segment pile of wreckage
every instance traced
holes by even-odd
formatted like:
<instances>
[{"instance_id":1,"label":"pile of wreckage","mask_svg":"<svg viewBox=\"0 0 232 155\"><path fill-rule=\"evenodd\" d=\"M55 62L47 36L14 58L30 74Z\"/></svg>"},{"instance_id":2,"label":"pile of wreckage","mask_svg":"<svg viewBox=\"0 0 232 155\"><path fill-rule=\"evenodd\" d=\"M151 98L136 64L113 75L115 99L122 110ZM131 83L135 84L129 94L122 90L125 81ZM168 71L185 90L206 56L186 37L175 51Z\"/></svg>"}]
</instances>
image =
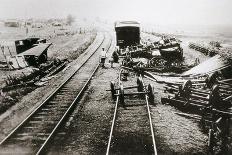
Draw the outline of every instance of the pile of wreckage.
<instances>
[{"instance_id":1,"label":"pile of wreckage","mask_svg":"<svg viewBox=\"0 0 232 155\"><path fill-rule=\"evenodd\" d=\"M177 76L170 76L166 75L160 76L147 71L143 72L143 75L151 80L164 85L164 91L166 95L161 98L161 103L170 105L176 107L183 112L176 112L178 115L199 121L200 125L205 132L208 133L208 150L210 154L226 154L228 151L228 149L232 149L231 142L231 129L232 105L232 76L231 71L232 67L231 63L220 56L218 54L204 62Z\"/></svg>"},{"instance_id":2,"label":"pile of wreckage","mask_svg":"<svg viewBox=\"0 0 232 155\"><path fill-rule=\"evenodd\" d=\"M204 44L190 42L189 45L189 47L198 51L208 56L212 56L210 57L214 56L219 53L219 52L221 48L221 46L219 42L215 41L211 41L208 45Z\"/></svg>"},{"instance_id":3,"label":"pile of wreckage","mask_svg":"<svg viewBox=\"0 0 232 155\"><path fill-rule=\"evenodd\" d=\"M136 46L132 46L124 48L125 49L120 49L119 54L123 59L122 63L123 67L125 67L137 70L142 70L147 71L145 70L160 72L170 72L181 73L193 67L195 65L188 66L183 64L183 50L178 39L171 37L163 36L161 40L156 42L147 42Z\"/></svg>"},{"instance_id":4,"label":"pile of wreckage","mask_svg":"<svg viewBox=\"0 0 232 155\"><path fill-rule=\"evenodd\" d=\"M203 131L208 132L208 146L210 154L223 154L228 151L230 141L230 134L231 126L230 128L232 113L232 107L231 103L232 95L232 79L224 79L216 72L210 75L204 80L187 80L182 83L173 83L165 82L165 92L170 94L166 97L162 98L161 101L164 104L168 104L174 106L183 111L183 113L176 113L176 114L192 119L199 121L201 127Z\"/></svg>"},{"instance_id":5,"label":"pile of wreckage","mask_svg":"<svg viewBox=\"0 0 232 155\"><path fill-rule=\"evenodd\" d=\"M165 94L162 94L161 103L170 105L175 107L182 111L175 114L198 121L204 132L208 134L208 148L209 154L225 154L232 149L231 136L232 98L232 73L231 75L232 66L231 62L220 55L216 55L201 63L193 67L186 68L186 71L182 70L181 74L159 73L154 72L169 72L167 62L172 63L174 62L166 58L168 57L177 56L173 59L181 61L183 58L183 54L179 51L182 51L179 43L175 39L169 40L165 42L165 41L154 43L136 46L121 50L120 53L123 58L122 64L123 72L122 71L123 76L128 76L128 71L132 71L142 75L147 78L155 82L163 85ZM172 50L175 52L170 52L171 50L166 53L162 51L162 47L170 48L175 48L180 50ZM174 71L173 67L171 71Z\"/></svg>"},{"instance_id":6,"label":"pile of wreckage","mask_svg":"<svg viewBox=\"0 0 232 155\"><path fill-rule=\"evenodd\" d=\"M66 60L58 60L60 59L48 60L47 57L47 52L48 48L53 44L49 43L46 43L46 39L34 38L25 38L27 39L20 40L16 40L15 43L16 53L18 54L13 55L8 46L1 46L1 50L3 55L5 59L5 62L1 61L1 70L10 71L17 71L17 74L13 75L7 75L5 81L5 85L2 89L2 92L8 91L13 89L27 86L34 85L40 86L40 85L44 84L43 79L41 82L41 79L49 78L49 76L53 75L60 71L61 70L67 65L68 61ZM8 49L8 54L6 53L6 49Z\"/></svg>"}]
</instances>

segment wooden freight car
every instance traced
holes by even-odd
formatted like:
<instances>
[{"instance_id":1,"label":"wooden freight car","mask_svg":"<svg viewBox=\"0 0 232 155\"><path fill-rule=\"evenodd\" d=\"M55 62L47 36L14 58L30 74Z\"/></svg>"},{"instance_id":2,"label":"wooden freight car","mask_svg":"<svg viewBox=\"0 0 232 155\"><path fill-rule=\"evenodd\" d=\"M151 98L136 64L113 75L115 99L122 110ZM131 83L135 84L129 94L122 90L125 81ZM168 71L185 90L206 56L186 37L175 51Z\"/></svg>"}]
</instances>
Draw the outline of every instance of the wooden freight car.
<instances>
[{"instance_id":1,"label":"wooden freight car","mask_svg":"<svg viewBox=\"0 0 232 155\"><path fill-rule=\"evenodd\" d=\"M138 22L134 21L118 21L120 22L115 22L115 26L116 36L117 46L119 46L119 48L124 48L128 46L140 44L140 24Z\"/></svg>"}]
</instances>

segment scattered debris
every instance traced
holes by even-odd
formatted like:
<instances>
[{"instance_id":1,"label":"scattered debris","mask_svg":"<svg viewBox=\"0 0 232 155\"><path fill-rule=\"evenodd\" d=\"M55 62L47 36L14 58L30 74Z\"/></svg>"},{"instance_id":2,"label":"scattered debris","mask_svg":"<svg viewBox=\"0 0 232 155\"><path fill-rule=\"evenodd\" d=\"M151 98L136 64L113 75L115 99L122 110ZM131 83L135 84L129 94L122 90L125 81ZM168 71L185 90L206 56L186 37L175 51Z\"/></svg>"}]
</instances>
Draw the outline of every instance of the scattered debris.
<instances>
[{"instance_id":1,"label":"scattered debris","mask_svg":"<svg viewBox=\"0 0 232 155\"><path fill-rule=\"evenodd\" d=\"M205 45L196 43L191 43L193 42L189 43L189 47L196 50L201 52L206 55L211 56L211 57L221 52L218 51L220 51L220 47L221 47L219 43L217 42L210 42L209 45Z\"/></svg>"},{"instance_id":2,"label":"scattered debris","mask_svg":"<svg viewBox=\"0 0 232 155\"><path fill-rule=\"evenodd\" d=\"M197 76L205 74L210 74L216 71L220 71L226 79L227 78L231 78L231 63L226 59L219 55L216 55L211 58L203 62L187 71L182 74L182 76Z\"/></svg>"},{"instance_id":3,"label":"scattered debris","mask_svg":"<svg viewBox=\"0 0 232 155\"><path fill-rule=\"evenodd\" d=\"M188 80L181 84L179 83L167 83L166 81L165 92L169 92L169 96L166 98L162 98L161 101L162 103L171 105L177 107L185 112L189 113L198 114L198 116L190 116L189 114L181 113L180 115L194 119L198 120L203 130L207 132L209 137L208 140L209 153L216 154L226 154L228 149L229 139L230 123L230 119L232 116L232 107L231 103L232 95L232 90L231 85L232 79L222 79L217 72L210 75L204 80Z\"/></svg>"},{"instance_id":4,"label":"scattered debris","mask_svg":"<svg viewBox=\"0 0 232 155\"><path fill-rule=\"evenodd\" d=\"M4 92L12 90L16 88L21 88L27 86L35 85L40 86L39 81L42 82L46 81L44 79L41 81L42 78L46 78L47 79L57 73L63 69L64 69L68 62L67 60L57 60L58 59L45 63L41 64L38 68L32 68L31 72L28 74L26 75L23 71L21 74L17 74L17 76L14 76L8 75L6 80L5 81L6 85L2 88L3 93Z\"/></svg>"},{"instance_id":5,"label":"scattered debris","mask_svg":"<svg viewBox=\"0 0 232 155\"><path fill-rule=\"evenodd\" d=\"M183 50L180 45L180 41L174 38L163 37L163 39L157 42L151 43L146 43L142 45L133 46L125 48L120 50L119 53L124 59L122 60L122 64L124 67L128 67L132 69L139 70L147 71L164 72L170 72L181 73L195 66L197 64L189 65L184 65L183 62Z\"/></svg>"},{"instance_id":6,"label":"scattered debris","mask_svg":"<svg viewBox=\"0 0 232 155\"><path fill-rule=\"evenodd\" d=\"M210 45L214 47L218 48L222 47L220 42L216 41L210 41L209 44Z\"/></svg>"},{"instance_id":7,"label":"scattered debris","mask_svg":"<svg viewBox=\"0 0 232 155\"><path fill-rule=\"evenodd\" d=\"M7 20L4 22L4 26L7 27L19 27L20 26L20 22L16 20Z\"/></svg>"}]
</instances>

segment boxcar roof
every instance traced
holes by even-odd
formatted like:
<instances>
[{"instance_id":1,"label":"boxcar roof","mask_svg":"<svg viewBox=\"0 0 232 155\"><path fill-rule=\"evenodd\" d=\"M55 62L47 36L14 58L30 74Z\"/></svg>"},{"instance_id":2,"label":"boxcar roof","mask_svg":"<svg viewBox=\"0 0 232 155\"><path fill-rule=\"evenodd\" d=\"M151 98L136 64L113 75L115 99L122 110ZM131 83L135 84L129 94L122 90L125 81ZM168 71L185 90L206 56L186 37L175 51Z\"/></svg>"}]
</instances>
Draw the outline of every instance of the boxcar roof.
<instances>
[{"instance_id":1,"label":"boxcar roof","mask_svg":"<svg viewBox=\"0 0 232 155\"><path fill-rule=\"evenodd\" d=\"M41 38L37 37L29 37L25 38L20 38L14 41L20 41L29 40L38 39L39 40Z\"/></svg>"},{"instance_id":2,"label":"boxcar roof","mask_svg":"<svg viewBox=\"0 0 232 155\"><path fill-rule=\"evenodd\" d=\"M134 21L120 21L115 23L115 27L140 27L140 24L138 22Z\"/></svg>"},{"instance_id":3,"label":"boxcar roof","mask_svg":"<svg viewBox=\"0 0 232 155\"><path fill-rule=\"evenodd\" d=\"M40 44L22 53L18 54L19 56L26 55L30 55L39 56L47 49L48 49L51 44L52 43L46 44L48 43L44 44Z\"/></svg>"},{"instance_id":4,"label":"boxcar roof","mask_svg":"<svg viewBox=\"0 0 232 155\"><path fill-rule=\"evenodd\" d=\"M185 72L182 74L183 76L190 75L198 75L206 73L211 73L216 71L217 70L221 70L225 68L229 68L227 67L231 66L230 63L219 55L216 55L214 56L209 59Z\"/></svg>"}]
</instances>

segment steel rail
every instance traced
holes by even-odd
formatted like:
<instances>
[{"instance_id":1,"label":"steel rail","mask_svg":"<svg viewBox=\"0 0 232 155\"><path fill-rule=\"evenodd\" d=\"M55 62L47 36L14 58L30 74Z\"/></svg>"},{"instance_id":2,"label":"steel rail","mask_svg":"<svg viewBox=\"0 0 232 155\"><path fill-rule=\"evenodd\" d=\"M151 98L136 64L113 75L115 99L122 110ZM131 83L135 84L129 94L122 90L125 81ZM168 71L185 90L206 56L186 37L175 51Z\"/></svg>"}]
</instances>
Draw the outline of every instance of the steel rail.
<instances>
[{"instance_id":1,"label":"steel rail","mask_svg":"<svg viewBox=\"0 0 232 155\"><path fill-rule=\"evenodd\" d=\"M115 123L116 122L117 112L119 100L119 95L117 95L117 99L116 100L114 113L111 127L110 134L108 142L107 147L106 155L109 155L110 147L112 139ZM150 109L148 100L148 96L146 93L145 97L147 110L149 119L149 123L151 131L152 139L154 154L155 155L157 155L157 151L155 139L155 135L154 133L153 126L152 122ZM121 70L119 74L119 80L118 78L119 82L119 86L121 84L121 80L120 79L121 79L120 75L122 74L120 74L122 70ZM117 94L119 94L119 90L117 90Z\"/></svg>"},{"instance_id":2,"label":"steel rail","mask_svg":"<svg viewBox=\"0 0 232 155\"><path fill-rule=\"evenodd\" d=\"M114 127L116 119L117 112L119 100L119 96L117 96L117 101L116 99L114 114L112 122L110 134L107 147L106 155L109 155L109 152L112 138ZM118 90L117 92L119 92Z\"/></svg>"},{"instance_id":3,"label":"steel rail","mask_svg":"<svg viewBox=\"0 0 232 155\"><path fill-rule=\"evenodd\" d=\"M86 81L84 85L72 103L63 116L57 124L56 126L50 134L46 141L44 142L42 146L36 154L37 155L41 154L41 153L44 149L51 138L65 119L65 116L66 118L68 114L75 105L75 104L81 97L91 80L93 76L96 72L98 69L100 65L100 63L98 63L98 64L95 68L93 72L91 74L87 81ZM112 41L111 39L108 49L107 47L107 51L109 51L109 50L112 45ZM91 56L98 50L101 46L103 42L101 44ZM105 40L105 37L104 38Z\"/></svg>"},{"instance_id":4,"label":"steel rail","mask_svg":"<svg viewBox=\"0 0 232 155\"><path fill-rule=\"evenodd\" d=\"M119 97L118 95L116 100L114 113L111 127L110 134L107 147L106 155L109 155L109 152L112 139L113 131L114 131L114 127L116 119L118 106L119 101ZM121 79L120 81L121 77L121 71L122 71L121 69L118 77L118 83L121 84ZM119 93L119 90L117 90L117 93Z\"/></svg>"},{"instance_id":5,"label":"steel rail","mask_svg":"<svg viewBox=\"0 0 232 155\"><path fill-rule=\"evenodd\" d=\"M41 104L26 117L12 132L0 142L0 145L2 145L7 138L8 140L8 136L9 137L19 128L31 117L34 113L38 110L47 102L48 102L48 100L52 98L61 88L62 87L73 77L78 70L80 70L80 69L90 58L100 47L103 44L105 37L100 44L95 50L95 52L94 52L89 56L87 60L82 63L83 64L79 66L65 81L57 88L44 100Z\"/></svg>"},{"instance_id":6,"label":"steel rail","mask_svg":"<svg viewBox=\"0 0 232 155\"><path fill-rule=\"evenodd\" d=\"M157 150L156 146L155 137L153 126L152 121L150 109L148 98L148 94L146 94L145 97L147 110L149 121L149 123L151 131L153 145L154 155L157 155ZM143 83L143 79L141 75L140 76L142 80Z\"/></svg>"},{"instance_id":7,"label":"steel rail","mask_svg":"<svg viewBox=\"0 0 232 155\"><path fill-rule=\"evenodd\" d=\"M155 137L154 133L153 126L152 122L150 109L148 99L148 95L145 96L146 100L147 112L148 112L149 122L151 131L152 139L153 143L154 155L157 155L157 150L156 146Z\"/></svg>"},{"instance_id":8,"label":"steel rail","mask_svg":"<svg viewBox=\"0 0 232 155\"><path fill-rule=\"evenodd\" d=\"M63 83L48 96L36 109L31 112L29 116L28 116L6 137L1 141L0 145L1 145L12 135L17 132L17 130L25 124L33 115L34 114L53 97L68 81L84 66L88 61L98 50L102 45L105 39L105 34L99 45L95 47L93 51L83 63L67 78ZM77 100L81 95L89 83L92 77L97 70L99 66L99 63L96 68L94 70L90 77L87 81L84 86L78 94L72 103L69 107L68 109L62 117L58 123L50 134L49 136L43 144L42 146L37 153L38 154L41 152L52 136L56 130L62 122L67 115L68 113L72 108ZM112 42L112 39L110 43L108 50L111 46ZM92 48L91 46L90 48Z\"/></svg>"},{"instance_id":9,"label":"steel rail","mask_svg":"<svg viewBox=\"0 0 232 155\"><path fill-rule=\"evenodd\" d=\"M91 74L90 76L80 91L74 100L65 113L59 121L48 137L41 147L40 148L38 152L35 154L37 155L41 154L44 149L53 135L54 135L55 131L57 131L58 127L62 124L64 120L67 116L68 114L75 105L76 102L78 102L76 101L80 99L80 97L83 93L87 87L92 78L92 77L95 73L97 70L99 66L100 65L98 65Z\"/></svg>"}]
</instances>

